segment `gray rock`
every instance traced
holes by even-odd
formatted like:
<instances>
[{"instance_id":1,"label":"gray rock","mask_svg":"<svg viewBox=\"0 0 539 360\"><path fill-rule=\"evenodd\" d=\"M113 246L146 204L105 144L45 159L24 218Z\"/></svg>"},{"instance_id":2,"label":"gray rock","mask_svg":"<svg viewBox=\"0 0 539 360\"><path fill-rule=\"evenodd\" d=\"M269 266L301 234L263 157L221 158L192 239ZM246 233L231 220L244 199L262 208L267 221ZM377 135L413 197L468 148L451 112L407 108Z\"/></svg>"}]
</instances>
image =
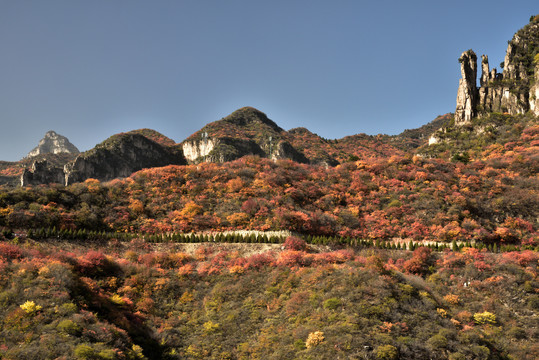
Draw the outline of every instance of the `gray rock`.
<instances>
[{"instance_id":1,"label":"gray rock","mask_svg":"<svg viewBox=\"0 0 539 360\"><path fill-rule=\"evenodd\" d=\"M180 149L174 146L165 146L155 142L142 135L135 133L128 133L115 135L88 151L77 156L74 160L69 162L62 168L52 167L45 161L35 161L30 169L25 169L21 177L21 186L55 183L67 185L93 178L103 181L107 181L116 178L129 176L134 172L147 168L171 165L182 165L187 163Z\"/></svg>"},{"instance_id":2,"label":"gray rock","mask_svg":"<svg viewBox=\"0 0 539 360\"><path fill-rule=\"evenodd\" d=\"M539 23L532 23L517 32L508 44L503 66L503 73L499 74L495 68L490 70L487 56L483 54L481 65L480 89L476 89L476 54L471 50L464 52L459 59L461 66L461 76L457 97L457 102L455 114L455 124L459 126L468 124L474 116L485 116L493 112L501 112L513 115L526 113L531 110L535 115L539 115L538 90L537 82L539 69L538 64L533 65L530 56L534 53L529 50L539 46Z\"/></svg>"},{"instance_id":3,"label":"gray rock","mask_svg":"<svg viewBox=\"0 0 539 360\"><path fill-rule=\"evenodd\" d=\"M468 50L463 52L459 59L461 66L461 78L459 82L459 86L457 96L457 104L455 114L455 125L463 125L469 123L472 118L476 115L476 110L478 98L478 91L476 86L477 74L477 56L472 50Z\"/></svg>"},{"instance_id":4,"label":"gray rock","mask_svg":"<svg viewBox=\"0 0 539 360\"><path fill-rule=\"evenodd\" d=\"M40 141L37 147L36 147L28 153L27 157L34 157L39 155L52 153L53 154L67 153L74 154L79 154L79 150L65 137L59 134L54 131L48 131L45 135Z\"/></svg>"},{"instance_id":5,"label":"gray rock","mask_svg":"<svg viewBox=\"0 0 539 360\"><path fill-rule=\"evenodd\" d=\"M535 79L534 83L530 90L529 102L530 104L530 110L537 116L539 116L539 63L535 65L534 74Z\"/></svg>"},{"instance_id":6,"label":"gray rock","mask_svg":"<svg viewBox=\"0 0 539 360\"><path fill-rule=\"evenodd\" d=\"M32 165L31 169L25 169L21 176L21 186L26 186L44 184L49 184L53 183L64 184L64 172L62 168L50 166L46 160L39 161L34 161Z\"/></svg>"},{"instance_id":7,"label":"gray rock","mask_svg":"<svg viewBox=\"0 0 539 360\"><path fill-rule=\"evenodd\" d=\"M94 178L104 182L115 178L126 177L130 176L134 172L146 168L159 167L169 165L182 165L186 163L182 153L179 149L167 147L161 145L139 134L128 133L116 135L108 139L91 150L80 155L73 161L64 166L65 182L66 185L83 181L89 178Z\"/></svg>"}]
</instances>

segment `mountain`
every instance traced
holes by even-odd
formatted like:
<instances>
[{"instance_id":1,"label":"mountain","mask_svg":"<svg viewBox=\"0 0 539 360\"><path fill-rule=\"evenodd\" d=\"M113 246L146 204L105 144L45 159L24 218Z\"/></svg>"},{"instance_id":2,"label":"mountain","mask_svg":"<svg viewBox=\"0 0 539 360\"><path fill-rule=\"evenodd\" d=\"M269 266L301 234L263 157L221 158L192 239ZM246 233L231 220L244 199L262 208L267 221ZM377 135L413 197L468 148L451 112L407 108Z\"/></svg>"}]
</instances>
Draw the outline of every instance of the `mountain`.
<instances>
[{"instance_id":1,"label":"mountain","mask_svg":"<svg viewBox=\"0 0 539 360\"><path fill-rule=\"evenodd\" d=\"M0 161L0 185L3 184L11 186L21 185L21 176L26 169L36 167L40 169L47 168L61 168L70 161L74 160L80 152L67 138L53 131L48 131L40 141L38 145L27 154L28 155L19 161L10 162L6 161ZM59 178L59 173L53 171L54 175L50 174L42 179L41 182L35 181L33 183L41 183L60 182Z\"/></svg>"},{"instance_id":2,"label":"mountain","mask_svg":"<svg viewBox=\"0 0 539 360\"><path fill-rule=\"evenodd\" d=\"M378 135L374 136L363 134L348 136L342 139L329 140L321 137L305 128L297 128L285 131L261 111L251 107L244 107L234 112L230 115L220 120L207 125L182 142L182 148L185 156L189 163L212 162L222 163L236 159L246 155L257 155L264 158L277 159L290 159L297 162L317 165L330 166L356 159L383 157L404 153L392 143L392 138L386 135Z\"/></svg>"},{"instance_id":3,"label":"mountain","mask_svg":"<svg viewBox=\"0 0 539 360\"><path fill-rule=\"evenodd\" d=\"M26 165L33 167L24 171L21 180L23 185L53 182L68 183L82 181L91 177L103 180L129 176L132 172L145 168L174 164L225 163L250 155L273 160L288 159L299 163L329 167L365 159L381 159L397 156L445 157L449 159L469 161L471 157L482 156L486 147L496 144L503 145L516 141L526 132L537 124L539 89L539 16L530 18L530 23L517 32L508 45L502 73L490 69L487 56L482 56L480 86L476 87L477 77L477 57L473 50L464 51L459 59L462 78L459 83L455 114L442 115L418 129L407 130L396 136L359 134L332 140L321 137L305 128L297 128L286 131L262 112L252 107L244 107L217 121L211 122L179 144L154 130L142 129L114 136L89 151L63 163L58 159L38 158L39 155L67 153L72 154L78 151L63 137L51 131L46 134L39 146L30 152L28 158L38 161ZM13 174L20 173L23 163L13 164L0 164L0 181L8 181Z\"/></svg>"},{"instance_id":4,"label":"mountain","mask_svg":"<svg viewBox=\"0 0 539 360\"><path fill-rule=\"evenodd\" d=\"M21 176L21 186L52 183L70 184L74 182L80 182L90 178L106 181L121 177L126 177L136 171L146 168L163 166L173 164L186 164L181 151L172 140L153 130L141 129L127 133L123 133L112 136L92 149L80 154L74 159L68 162L62 167L50 165L46 159L33 162L31 169L25 169Z\"/></svg>"},{"instance_id":5,"label":"mountain","mask_svg":"<svg viewBox=\"0 0 539 360\"><path fill-rule=\"evenodd\" d=\"M263 112L251 107L243 107L223 119L208 124L182 142L183 153L189 163L212 162L224 162L233 160L246 155L256 155L273 159L282 159L287 158L302 163L307 163L308 159L290 144L290 137L288 133L267 117Z\"/></svg>"},{"instance_id":6,"label":"mountain","mask_svg":"<svg viewBox=\"0 0 539 360\"><path fill-rule=\"evenodd\" d=\"M136 132L125 133L112 136L92 149L78 156L74 161L67 164L64 169L66 184L83 181L89 178L94 178L103 181L111 180L120 177L126 177L130 175L134 172L145 168L158 167L172 164L177 165L185 164L185 160L177 147L173 146L164 146L135 131Z\"/></svg>"},{"instance_id":7,"label":"mountain","mask_svg":"<svg viewBox=\"0 0 539 360\"><path fill-rule=\"evenodd\" d=\"M54 131L48 131L45 135L40 141L37 147L36 147L28 153L27 158L30 158L45 154L59 154L63 153L74 154L79 154L79 150L65 137L59 134Z\"/></svg>"}]
</instances>

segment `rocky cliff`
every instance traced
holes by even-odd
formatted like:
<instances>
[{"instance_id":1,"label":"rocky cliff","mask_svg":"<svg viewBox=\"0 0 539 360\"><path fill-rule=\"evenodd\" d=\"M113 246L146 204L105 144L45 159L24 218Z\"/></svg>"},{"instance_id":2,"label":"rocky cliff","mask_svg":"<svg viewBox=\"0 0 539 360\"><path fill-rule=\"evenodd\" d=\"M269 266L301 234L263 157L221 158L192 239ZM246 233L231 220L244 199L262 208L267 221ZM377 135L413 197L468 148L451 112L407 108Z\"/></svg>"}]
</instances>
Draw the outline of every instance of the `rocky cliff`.
<instances>
[{"instance_id":1,"label":"rocky cliff","mask_svg":"<svg viewBox=\"0 0 539 360\"><path fill-rule=\"evenodd\" d=\"M464 52L459 59L461 66L461 76L457 96L457 104L455 114L455 125L460 126L468 124L473 117L487 115L493 112L507 113L512 115L521 114L532 111L535 115L539 115L539 105L538 101L539 89L537 80L539 76L539 16L530 18L530 23L516 33L513 38L509 41L503 65L503 72L499 74L495 68L490 69L487 55L482 55L481 68L480 87L476 88L477 74L477 55L471 50Z\"/></svg>"},{"instance_id":2,"label":"rocky cliff","mask_svg":"<svg viewBox=\"0 0 539 360\"><path fill-rule=\"evenodd\" d=\"M37 147L36 147L28 153L27 158L34 157L44 154L59 154L64 153L75 154L79 154L79 150L65 137L53 131L48 131L45 135L40 141Z\"/></svg>"},{"instance_id":3,"label":"rocky cliff","mask_svg":"<svg viewBox=\"0 0 539 360\"><path fill-rule=\"evenodd\" d=\"M56 183L61 184L65 184L65 176L63 168L54 166L50 164L47 160L38 160L33 162L31 169L24 169L20 179L21 186L35 185Z\"/></svg>"},{"instance_id":4,"label":"rocky cliff","mask_svg":"<svg viewBox=\"0 0 539 360\"><path fill-rule=\"evenodd\" d=\"M263 112L251 107L244 107L234 112L221 120L210 123L187 139L182 144L183 154L189 163L210 162L224 162L233 160L246 155L254 155L274 159L289 159L299 162L305 163L309 162L307 158L290 144L290 135L271 120Z\"/></svg>"},{"instance_id":5,"label":"rocky cliff","mask_svg":"<svg viewBox=\"0 0 539 360\"><path fill-rule=\"evenodd\" d=\"M73 160L69 162L62 168L49 166L46 162L34 162L31 169L26 169L21 176L21 185L23 186L47 183L61 183L66 185L92 178L105 181L120 177L126 177L139 170L146 168L170 165L181 165L186 163L180 148L176 146L166 146L158 143L140 134L140 130L129 133L114 135L90 150L79 155Z\"/></svg>"},{"instance_id":6,"label":"rocky cliff","mask_svg":"<svg viewBox=\"0 0 539 360\"><path fill-rule=\"evenodd\" d=\"M185 164L185 160L177 147L165 147L142 135L134 133L127 133L113 136L89 151L78 156L74 161L64 166L65 180L66 185L92 178L105 181L120 177L126 177L130 175L134 172L145 168L165 166L173 164L178 165Z\"/></svg>"}]
</instances>

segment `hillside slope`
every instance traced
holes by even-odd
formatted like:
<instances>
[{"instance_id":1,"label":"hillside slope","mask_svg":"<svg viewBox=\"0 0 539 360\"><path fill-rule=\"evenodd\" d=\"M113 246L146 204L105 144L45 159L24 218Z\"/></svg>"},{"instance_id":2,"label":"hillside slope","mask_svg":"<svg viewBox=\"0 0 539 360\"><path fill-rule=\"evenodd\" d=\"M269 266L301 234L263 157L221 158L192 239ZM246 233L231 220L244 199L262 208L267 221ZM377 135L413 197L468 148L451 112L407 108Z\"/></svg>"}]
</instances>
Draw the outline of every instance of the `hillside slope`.
<instances>
[{"instance_id":1,"label":"hillside slope","mask_svg":"<svg viewBox=\"0 0 539 360\"><path fill-rule=\"evenodd\" d=\"M346 251L327 252L283 250L246 255L228 250L225 245L201 244L189 249L183 245L165 244L158 248L138 240L131 243L112 242L95 244L28 241L23 247L4 241L0 243L1 275L0 302L0 357L7 359L44 359L74 356L79 359L340 359L513 359L532 360L539 356L537 341L539 298L537 294L538 254L530 251L493 254L474 249L436 254L424 247L412 252Z\"/></svg>"}]
</instances>

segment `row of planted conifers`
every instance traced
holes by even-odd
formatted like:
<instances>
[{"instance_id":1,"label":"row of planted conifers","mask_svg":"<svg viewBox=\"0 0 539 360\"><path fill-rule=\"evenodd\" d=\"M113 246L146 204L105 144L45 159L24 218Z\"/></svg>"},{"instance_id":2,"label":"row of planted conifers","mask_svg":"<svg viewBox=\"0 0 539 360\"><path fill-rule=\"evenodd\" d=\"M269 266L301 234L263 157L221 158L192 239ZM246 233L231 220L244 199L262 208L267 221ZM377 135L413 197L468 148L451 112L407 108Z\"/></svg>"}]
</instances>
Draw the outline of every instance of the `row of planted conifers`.
<instances>
[{"instance_id":1,"label":"row of planted conifers","mask_svg":"<svg viewBox=\"0 0 539 360\"><path fill-rule=\"evenodd\" d=\"M174 242L179 243L252 243L279 244L284 242L287 236L267 235L263 233L178 233L152 234L143 234L123 232L110 232L81 229L75 230L53 228L30 229L26 231L15 232L7 228L1 229L0 234L5 239L21 239L26 238L36 240L56 239L63 240L96 241L108 240L129 241L137 238L152 243ZM323 245L335 247L351 246L358 248L375 248L391 250L413 250L421 246L428 247L435 251L441 251L448 249L459 251L465 247L483 249L493 252L502 252L522 250L532 250L539 251L539 248L531 246L518 246L510 244L486 244L479 242L462 241L449 243L412 241L390 241L341 237L335 237L304 235L296 234L295 236L302 238L306 243L314 245Z\"/></svg>"}]
</instances>

